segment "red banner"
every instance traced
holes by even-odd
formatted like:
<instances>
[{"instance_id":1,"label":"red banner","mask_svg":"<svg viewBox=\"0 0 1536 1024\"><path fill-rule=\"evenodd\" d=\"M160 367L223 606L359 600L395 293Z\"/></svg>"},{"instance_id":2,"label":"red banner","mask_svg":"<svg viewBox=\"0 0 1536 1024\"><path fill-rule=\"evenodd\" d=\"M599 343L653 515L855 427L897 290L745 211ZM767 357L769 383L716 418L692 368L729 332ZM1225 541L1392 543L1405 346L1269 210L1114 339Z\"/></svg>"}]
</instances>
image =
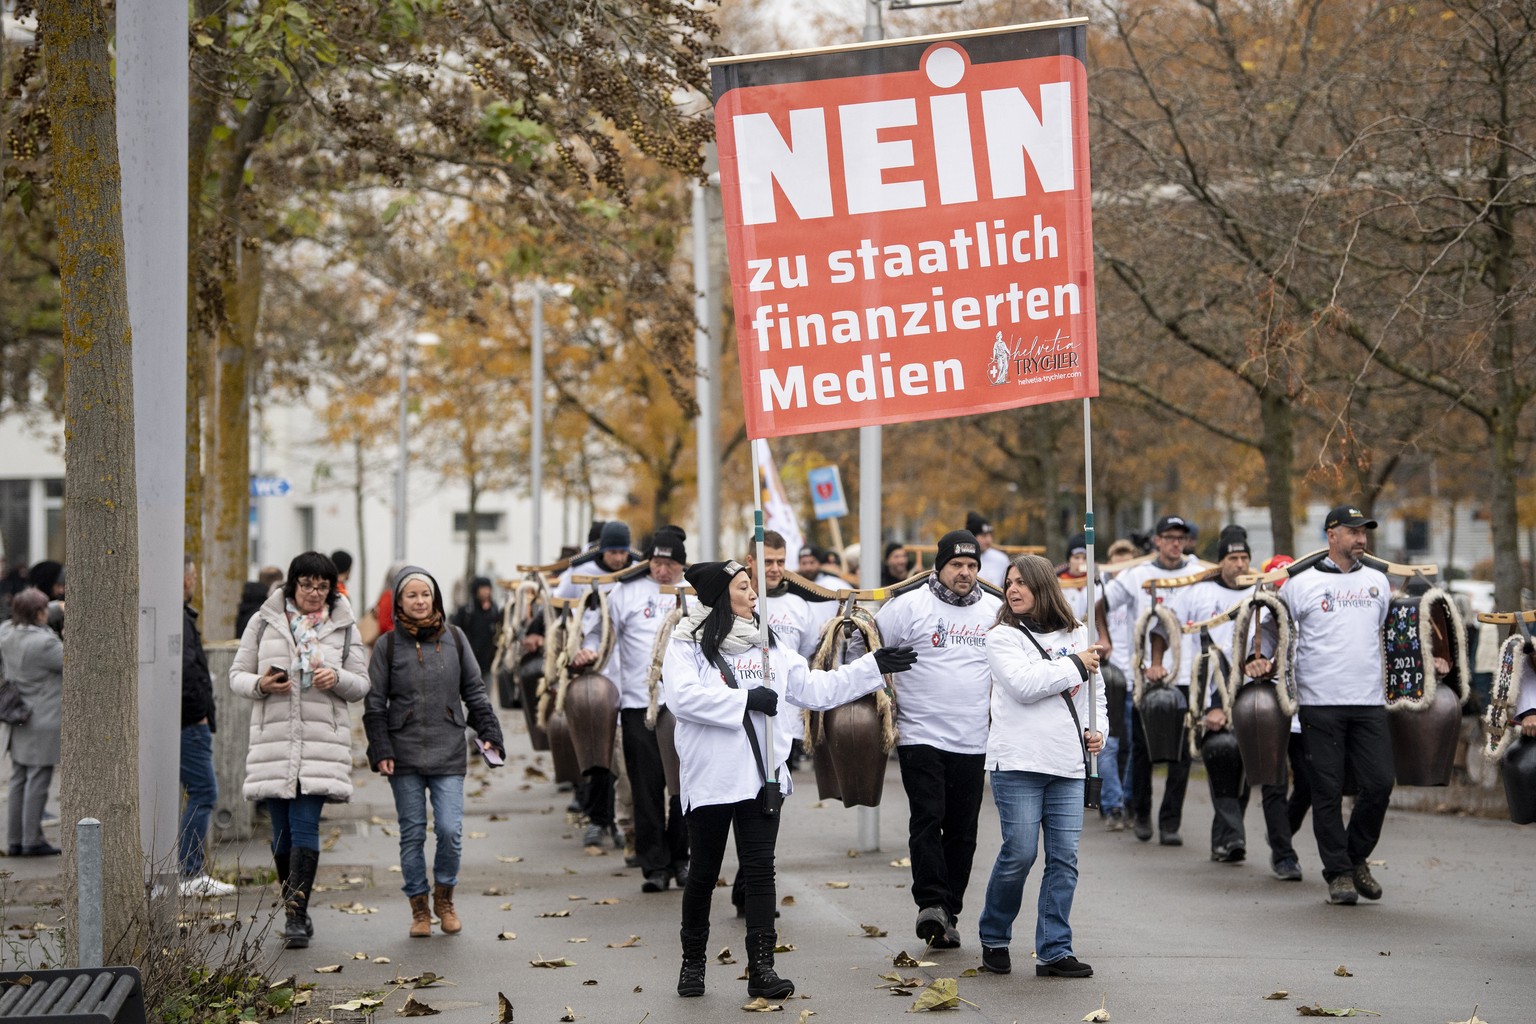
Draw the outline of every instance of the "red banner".
<instances>
[{"instance_id":1,"label":"red banner","mask_svg":"<svg viewBox=\"0 0 1536 1024\"><path fill-rule=\"evenodd\" d=\"M1078 21L712 62L717 138L748 436L753 438L977 413L1097 395L1084 22Z\"/></svg>"}]
</instances>

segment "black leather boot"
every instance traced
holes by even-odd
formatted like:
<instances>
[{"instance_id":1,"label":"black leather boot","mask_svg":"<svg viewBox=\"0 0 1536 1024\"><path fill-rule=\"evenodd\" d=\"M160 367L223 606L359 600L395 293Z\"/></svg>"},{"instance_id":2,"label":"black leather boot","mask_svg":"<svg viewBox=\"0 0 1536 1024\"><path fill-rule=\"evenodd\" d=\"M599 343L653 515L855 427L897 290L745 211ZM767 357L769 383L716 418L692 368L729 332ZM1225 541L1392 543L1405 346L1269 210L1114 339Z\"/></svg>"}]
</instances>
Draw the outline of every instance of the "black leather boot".
<instances>
[{"instance_id":1,"label":"black leather boot","mask_svg":"<svg viewBox=\"0 0 1536 1024\"><path fill-rule=\"evenodd\" d=\"M785 999L794 994L795 988L793 982L777 975L774 968L774 949L776 942L776 932L772 929L749 929L746 936L748 956L748 992L750 996L772 999Z\"/></svg>"},{"instance_id":2,"label":"black leather boot","mask_svg":"<svg viewBox=\"0 0 1536 1024\"><path fill-rule=\"evenodd\" d=\"M685 928L680 929L682 960L677 990L680 997L701 997L705 992L705 977L709 928Z\"/></svg>"},{"instance_id":3,"label":"black leather boot","mask_svg":"<svg viewBox=\"0 0 1536 1024\"><path fill-rule=\"evenodd\" d=\"M287 882L284 888L284 899L286 916L283 937L285 948L307 948L313 932L313 925L307 912L308 905L318 866L319 850L295 848L290 852L290 864Z\"/></svg>"}]
</instances>

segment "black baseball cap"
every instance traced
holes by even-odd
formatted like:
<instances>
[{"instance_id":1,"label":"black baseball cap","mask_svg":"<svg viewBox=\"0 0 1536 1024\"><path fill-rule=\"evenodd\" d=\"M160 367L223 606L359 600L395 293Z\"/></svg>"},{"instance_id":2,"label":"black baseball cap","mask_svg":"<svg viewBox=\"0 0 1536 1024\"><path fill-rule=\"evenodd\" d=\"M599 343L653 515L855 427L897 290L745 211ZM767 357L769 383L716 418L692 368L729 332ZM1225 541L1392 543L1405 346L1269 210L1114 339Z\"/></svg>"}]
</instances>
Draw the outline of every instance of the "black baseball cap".
<instances>
[{"instance_id":1,"label":"black baseball cap","mask_svg":"<svg viewBox=\"0 0 1536 1024\"><path fill-rule=\"evenodd\" d=\"M1192 527L1184 518L1174 515L1165 515L1158 520L1153 533L1160 535L1171 530L1181 530L1188 534L1192 533Z\"/></svg>"},{"instance_id":2,"label":"black baseball cap","mask_svg":"<svg viewBox=\"0 0 1536 1024\"><path fill-rule=\"evenodd\" d=\"M1356 507L1349 505L1342 505L1331 510L1328 514L1325 521L1325 529L1330 529L1341 526L1352 527L1363 527L1369 529L1375 529L1379 526L1376 521L1368 518Z\"/></svg>"}]
</instances>

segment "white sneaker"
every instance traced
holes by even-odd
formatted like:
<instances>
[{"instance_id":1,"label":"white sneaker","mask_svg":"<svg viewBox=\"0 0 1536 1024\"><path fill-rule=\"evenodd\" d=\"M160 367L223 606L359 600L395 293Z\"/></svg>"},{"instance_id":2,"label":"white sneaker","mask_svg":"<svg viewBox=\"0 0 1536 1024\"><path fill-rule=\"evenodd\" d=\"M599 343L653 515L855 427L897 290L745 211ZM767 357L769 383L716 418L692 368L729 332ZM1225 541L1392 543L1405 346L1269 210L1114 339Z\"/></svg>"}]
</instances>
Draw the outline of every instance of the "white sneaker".
<instances>
[{"instance_id":1,"label":"white sneaker","mask_svg":"<svg viewBox=\"0 0 1536 1024\"><path fill-rule=\"evenodd\" d=\"M179 887L181 897L208 899L232 895L237 892L236 886L224 883L205 874L197 877L182 880Z\"/></svg>"}]
</instances>

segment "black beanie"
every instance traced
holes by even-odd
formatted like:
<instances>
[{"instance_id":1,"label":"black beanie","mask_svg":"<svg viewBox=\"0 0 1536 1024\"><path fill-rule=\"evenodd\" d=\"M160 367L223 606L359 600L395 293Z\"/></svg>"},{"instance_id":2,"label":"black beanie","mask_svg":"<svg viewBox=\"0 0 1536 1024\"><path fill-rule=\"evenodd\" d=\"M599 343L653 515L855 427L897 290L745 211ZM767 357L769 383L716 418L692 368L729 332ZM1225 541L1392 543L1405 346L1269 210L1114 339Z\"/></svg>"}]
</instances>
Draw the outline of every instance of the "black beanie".
<instances>
[{"instance_id":1,"label":"black beanie","mask_svg":"<svg viewBox=\"0 0 1536 1024\"><path fill-rule=\"evenodd\" d=\"M604 522L601 527L599 537L599 548L604 551L618 549L629 550L631 542L631 536L629 528L624 522L615 520Z\"/></svg>"},{"instance_id":2,"label":"black beanie","mask_svg":"<svg viewBox=\"0 0 1536 1024\"><path fill-rule=\"evenodd\" d=\"M586 543L590 545L599 542L601 538L603 529L606 525L605 521L598 520L594 520L589 529L586 539Z\"/></svg>"},{"instance_id":3,"label":"black beanie","mask_svg":"<svg viewBox=\"0 0 1536 1024\"><path fill-rule=\"evenodd\" d=\"M980 513L973 511L967 513L965 530L974 535L992 532L992 528Z\"/></svg>"},{"instance_id":4,"label":"black beanie","mask_svg":"<svg viewBox=\"0 0 1536 1024\"><path fill-rule=\"evenodd\" d=\"M1087 548L1086 537L1084 533L1080 533L1071 537L1067 542L1067 555L1069 558L1078 553L1086 553Z\"/></svg>"},{"instance_id":5,"label":"black beanie","mask_svg":"<svg viewBox=\"0 0 1536 1024\"><path fill-rule=\"evenodd\" d=\"M1223 528L1219 536L1216 554L1218 561L1233 552L1251 554L1246 529L1236 525L1230 525Z\"/></svg>"},{"instance_id":6,"label":"black beanie","mask_svg":"<svg viewBox=\"0 0 1536 1024\"><path fill-rule=\"evenodd\" d=\"M967 530L956 530L943 535L938 542L934 568L934 574L938 573L948 561L956 557L967 557L980 561L980 548L974 534Z\"/></svg>"},{"instance_id":7,"label":"black beanie","mask_svg":"<svg viewBox=\"0 0 1536 1024\"><path fill-rule=\"evenodd\" d=\"M735 576L740 573L747 571L744 565L733 560L696 563L690 566L684 572L685 581L694 589L700 604L713 608L724 594Z\"/></svg>"},{"instance_id":8,"label":"black beanie","mask_svg":"<svg viewBox=\"0 0 1536 1024\"><path fill-rule=\"evenodd\" d=\"M654 557L669 558L681 564L687 565L687 558L685 546L686 534L682 528L675 525L666 525L655 529L645 554L647 559Z\"/></svg>"}]
</instances>

